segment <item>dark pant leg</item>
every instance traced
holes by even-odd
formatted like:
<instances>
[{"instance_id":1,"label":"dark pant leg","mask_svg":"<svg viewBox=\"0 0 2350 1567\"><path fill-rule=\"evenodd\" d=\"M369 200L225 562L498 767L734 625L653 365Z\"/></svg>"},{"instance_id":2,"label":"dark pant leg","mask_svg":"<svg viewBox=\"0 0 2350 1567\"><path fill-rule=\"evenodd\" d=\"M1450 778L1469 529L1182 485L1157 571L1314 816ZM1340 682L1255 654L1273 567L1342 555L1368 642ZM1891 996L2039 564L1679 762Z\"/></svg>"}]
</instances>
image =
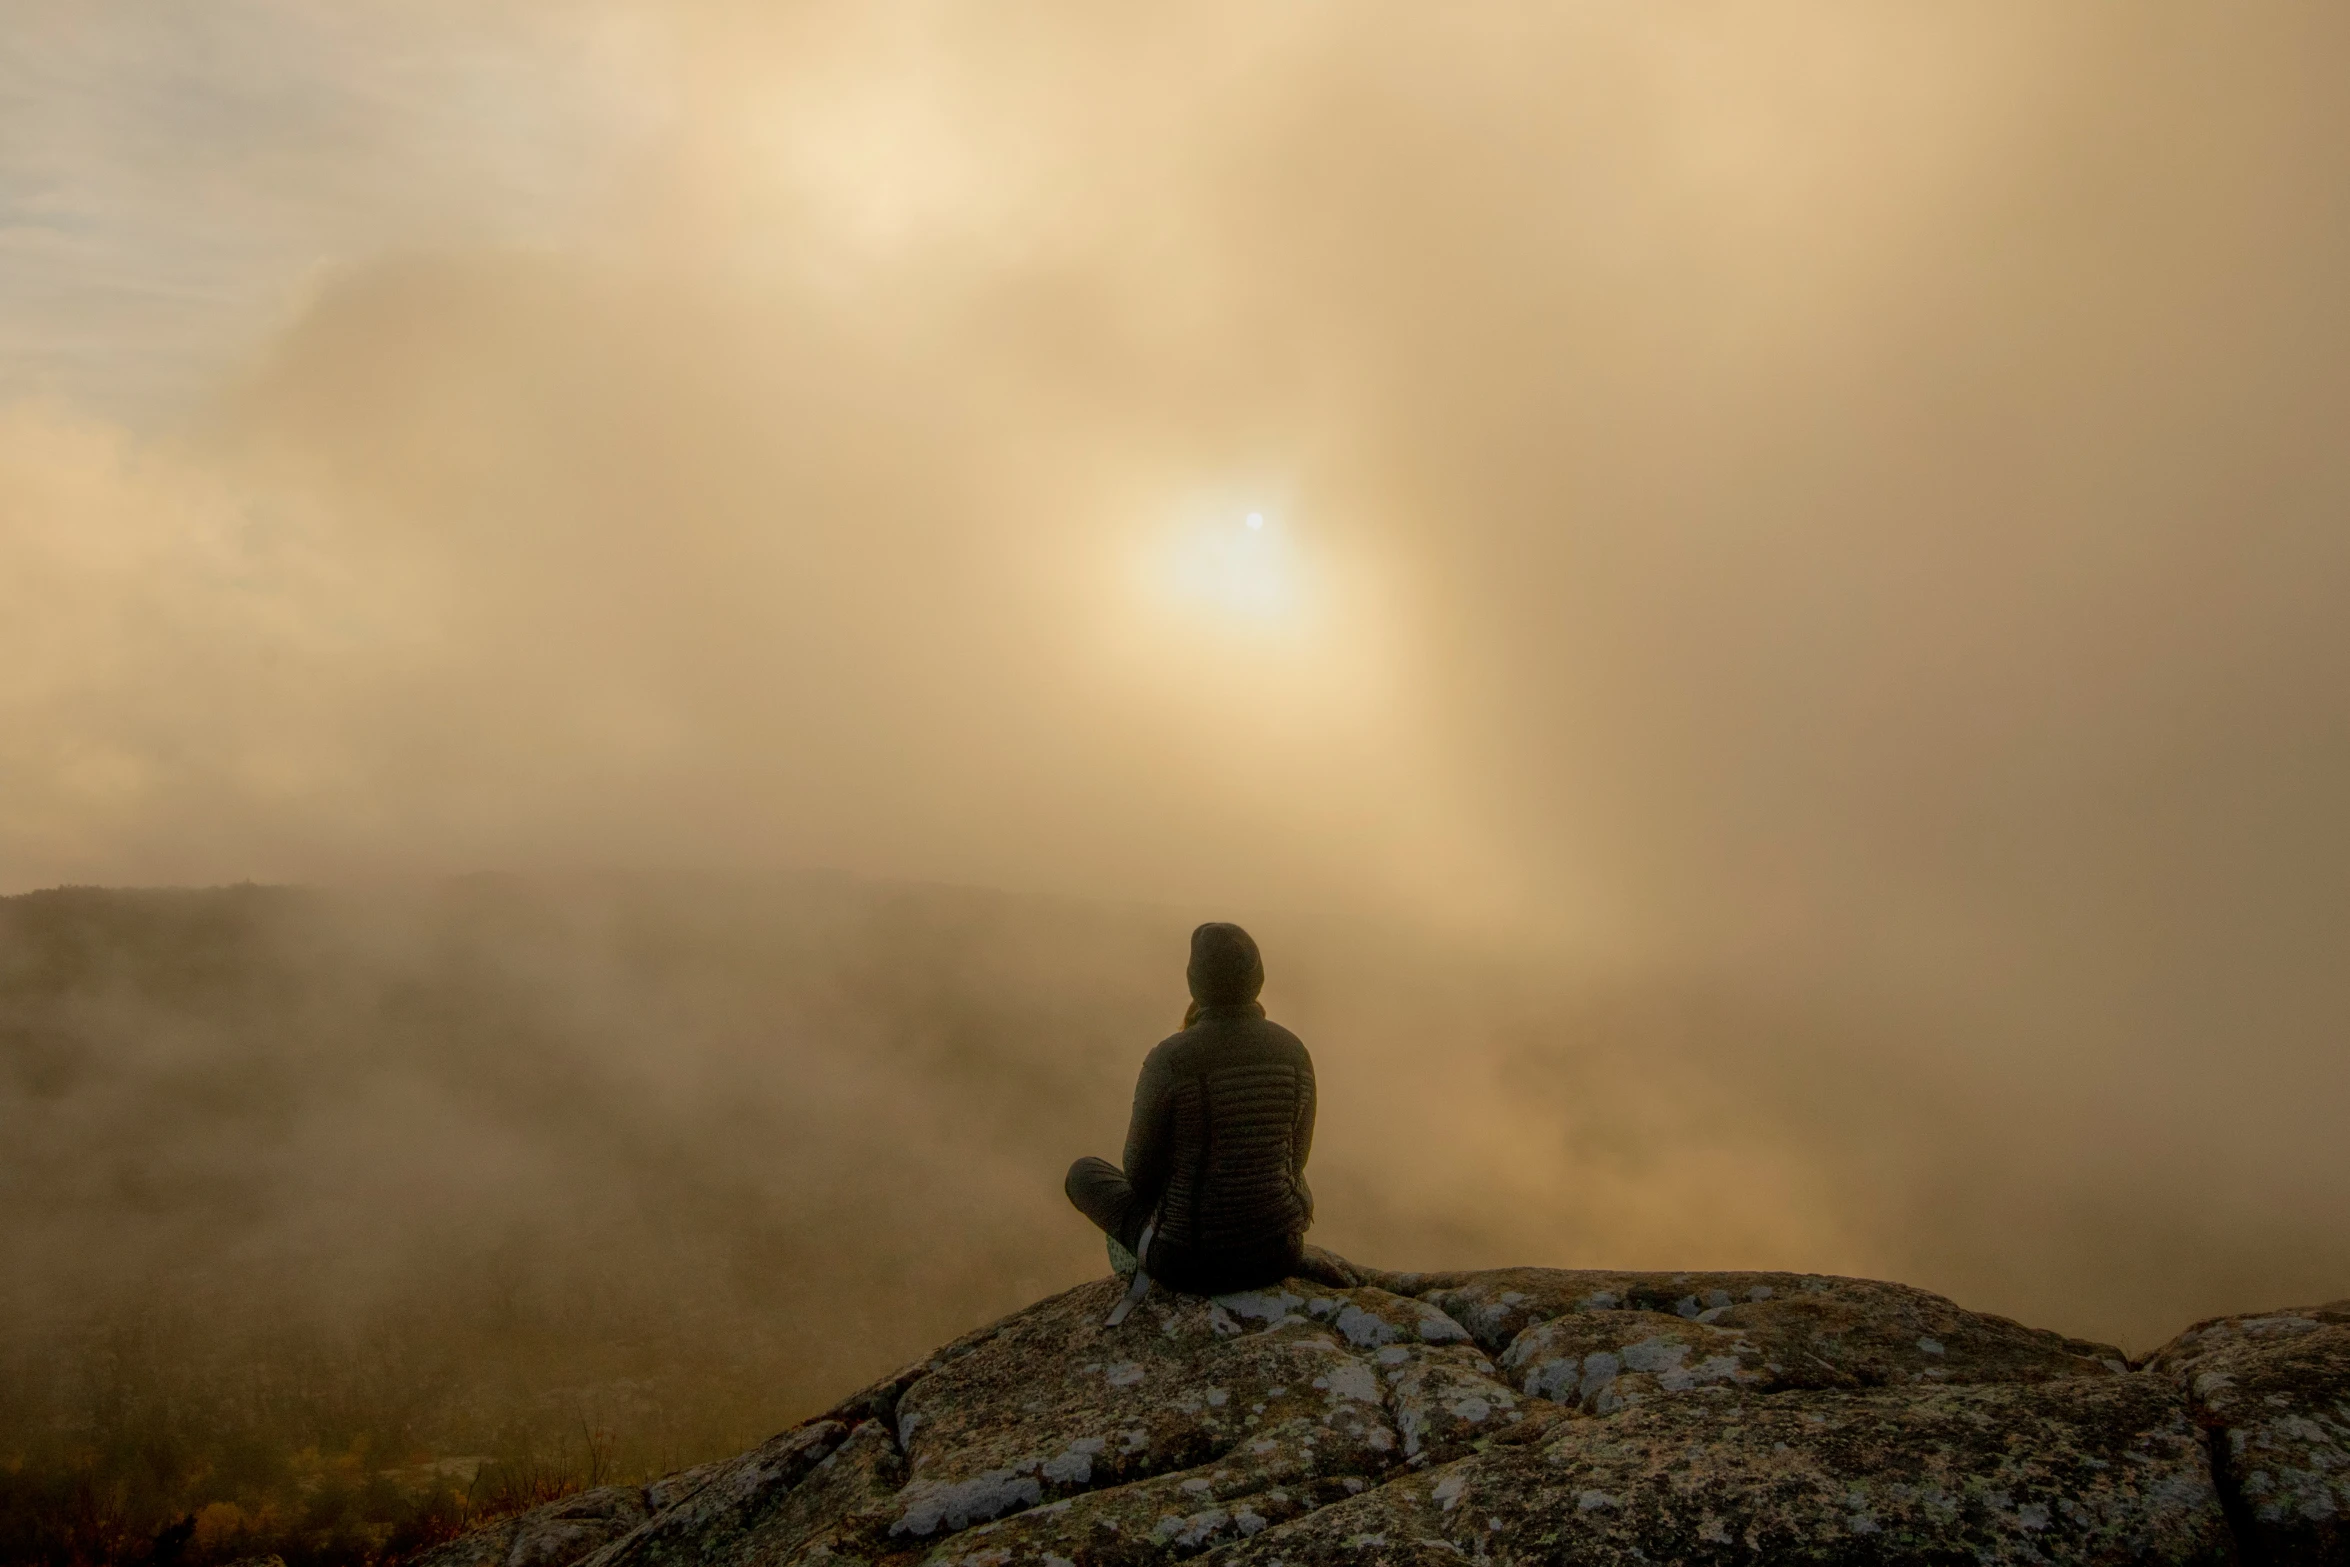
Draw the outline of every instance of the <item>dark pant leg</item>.
<instances>
[{"instance_id":1,"label":"dark pant leg","mask_svg":"<svg viewBox=\"0 0 2350 1567\"><path fill-rule=\"evenodd\" d=\"M1130 1252L1135 1251L1142 1231L1150 1217L1122 1171L1102 1158L1087 1156L1071 1165L1065 1181L1065 1190L1073 1206Z\"/></svg>"},{"instance_id":2,"label":"dark pant leg","mask_svg":"<svg viewBox=\"0 0 2350 1567\"><path fill-rule=\"evenodd\" d=\"M1287 1235L1237 1250L1203 1253L1182 1246L1154 1247L1148 1268L1154 1278L1179 1291L1193 1294L1214 1295L1265 1288L1295 1274L1301 1265L1303 1245L1301 1236Z\"/></svg>"}]
</instances>

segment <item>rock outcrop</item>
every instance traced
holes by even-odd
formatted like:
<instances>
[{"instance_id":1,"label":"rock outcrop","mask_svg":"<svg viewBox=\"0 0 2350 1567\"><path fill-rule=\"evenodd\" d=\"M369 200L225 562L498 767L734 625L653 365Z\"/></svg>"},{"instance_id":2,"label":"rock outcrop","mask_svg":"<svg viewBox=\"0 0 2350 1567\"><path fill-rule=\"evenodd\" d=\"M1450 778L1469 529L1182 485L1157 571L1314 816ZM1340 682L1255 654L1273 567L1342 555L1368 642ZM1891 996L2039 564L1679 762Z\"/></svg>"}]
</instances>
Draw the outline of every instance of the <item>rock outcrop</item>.
<instances>
[{"instance_id":1,"label":"rock outcrop","mask_svg":"<svg viewBox=\"0 0 2350 1567\"><path fill-rule=\"evenodd\" d=\"M1120 1289L1110 1279L1072 1289L972 1334L745 1455L642 1486L589 1491L438 1548L421 1567L789 1567L886 1562L925 1567L1136 1567L1201 1556L1210 1567L1302 1567L1403 1562L2350 1563L2350 1303L2201 1323L2134 1367L2116 1349L2024 1327L1894 1283L1775 1273L1638 1274L1534 1269L1395 1275L1316 1258L1327 1279L1209 1300L1157 1292L1117 1329L1102 1324Z\"/></svg>"},{"instance_id":2,"label":"rock outcrop","mask_svg":"<svg viewBox=\"0 0 2350 1567\"><path fill-rule=\"evenodd\" d=\"M2247 1563L2350 1563L2350 1299L2319 1307L2213 1319L2191 1328L2147 1359L2147 1373L2183 1387L2192 1419L2212 1436L2215 1475Z\"/></svg>"}]
</instances>

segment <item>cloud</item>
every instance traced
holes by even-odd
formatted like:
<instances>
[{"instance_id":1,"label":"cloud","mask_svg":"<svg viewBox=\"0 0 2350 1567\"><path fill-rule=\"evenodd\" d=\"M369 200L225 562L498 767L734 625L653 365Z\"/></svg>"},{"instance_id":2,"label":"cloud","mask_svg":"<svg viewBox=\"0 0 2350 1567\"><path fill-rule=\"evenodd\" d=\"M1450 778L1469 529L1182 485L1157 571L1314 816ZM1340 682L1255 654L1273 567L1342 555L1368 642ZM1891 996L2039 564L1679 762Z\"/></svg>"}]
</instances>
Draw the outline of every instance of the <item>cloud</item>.
<instances>
[{"instance_id":1,"label":"cloud","mask_svg":"<svg viewBox=\"0 0 2350 1567\"><path fill-rule=\"evenodd\" d=\"M2076 1148L2068 1189L2119 1206L2193 1168L2192 1234L2251 1224L2273 1192L2333 1193L2345 917L2344 534L2344 108L2323 71L2343 24L2309 14L2152 29L2125 12L1559 9L1532 16L1305 5L1130 14L1039 4L978 16L931 5L688 8L561 17L381 11L295 29L298 102L234 94L82 140L44 109L11 171L92 202L109 254L176 277L159 235L236 235L223 288L256 299L325 253L306 305L236 354L184 351L212 391L132 434L106 409L159 382L99 332L76 401L16 405L0 430L0 882L313 879L570 863L821 865L1115 898L1211 900L1449 924L1575 972L1751 986L1785 998L1791 1041L1855 1026L1889 1059L1946 1063L1983 1106L1959 1183L2052 1140ZM1306 588L1287 619L1172 590L1152 563L1253 511L1278 519ZM231 153L218 210L167 191L178 137ZM14 107L112 101L100 74L65 73ZM1700 1106L1725 1068L1680 1062Z\"/></svg>"},{"instance_id":2,"label":"cloud","mask_svg":"<svg viewBox=\"0 0 2350 1567\"><path fill-rule=\"evenodd\" d=\"M388 249L576 242L610 182L664 119L657 32L614 7L314 5L297 0L233 0L198 10L136 3L98 16L81 7L33 0L13 10L0 66L0 382L11 390L69 398L147 428L170 425L293 319L332 268Z\"/></svg>"}]
</instances>

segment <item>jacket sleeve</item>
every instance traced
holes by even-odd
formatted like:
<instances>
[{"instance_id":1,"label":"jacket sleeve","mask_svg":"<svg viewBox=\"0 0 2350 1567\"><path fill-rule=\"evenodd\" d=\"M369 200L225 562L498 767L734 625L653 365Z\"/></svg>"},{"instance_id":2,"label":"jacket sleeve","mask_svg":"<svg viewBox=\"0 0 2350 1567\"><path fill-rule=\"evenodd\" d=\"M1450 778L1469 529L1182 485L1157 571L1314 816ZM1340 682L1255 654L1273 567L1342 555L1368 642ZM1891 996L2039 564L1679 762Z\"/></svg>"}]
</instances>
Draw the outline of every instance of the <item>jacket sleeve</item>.
<instances>
[{"instance_id":1,"label":"jacket sleeve","mask_svg":"<svg viewBox=\"0 0 2350 1567\"><path fill-rule=\"evenodd\" d=\"M1317 1089L1311 1059L1301 1051L1298 1103L1292 1132L1293 1170L1298 1190L1306 1209L1306 1217L1310 1220L1313 1215L1313 1197L1304 1176L1304 1169L1310 1154L1317 1111Z\"/></svg>"},{"instance_id":2,"label":"jacket sleeve","mask_svg":"<svg viewBox=\"0 0 2350 1567\"><path fill-rule=\"evenodd\" d=\"M1138 1077L1124 1156L1124 1172L1145 1208L1155 1208L1170 1178L1173 1155L1171 1129L1174 1079L1167 1062L1167 1051L1163 1045L1150 1053Z\"/></svg>"}]
</instances>

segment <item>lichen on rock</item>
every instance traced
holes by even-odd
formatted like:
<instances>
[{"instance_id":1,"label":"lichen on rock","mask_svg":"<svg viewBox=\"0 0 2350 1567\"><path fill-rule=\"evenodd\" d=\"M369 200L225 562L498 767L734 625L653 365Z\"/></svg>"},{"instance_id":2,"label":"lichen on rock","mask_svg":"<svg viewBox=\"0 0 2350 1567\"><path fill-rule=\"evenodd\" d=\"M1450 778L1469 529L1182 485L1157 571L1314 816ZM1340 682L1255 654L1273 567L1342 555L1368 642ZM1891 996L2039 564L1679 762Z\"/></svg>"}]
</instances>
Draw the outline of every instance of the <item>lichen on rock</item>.
<instances>
[{"instance_id":1,"label":"lichen on rock","mask_svg":"<svg viewBox=\"0 0 2350 1567\"><path fill-rule=\"evenodd\" d=\"M1316 1254L1305 1279L1211 1300L1159 1291L1115 1329L1103 1324L1119 1281L1084 1284L979 1330L740 1457L641 1486L587 1492L440 1547L417 1567L831 1567L1132 1567L1198 1557L1231 1567L1422 1561L2080 1563L2350 1562L2350 1304L2201 1323L2133 1371L2115 1349L2021 1326L1901 1285L1811 1275L1520 1270L1392 1274Z\"/></svg>"},{"instance_id":2,"label":"lichen on rock","mask_svg":"<svg viewBox=\"0 0 2350 1567\"><path fill-rule=\"evenodd\" d=\"M2192 1417L2212 1435L2216 1473L2249 1560L2284 1563L2350 1562L2350 1299L2322 1306L2208 1320L2189 1329L2149 1357L2148 1371L2184 1384Z\"/></svg>"},{"instance_id":3,"label":"lichen on rock","mask_svg":"<svg viewBox=\"0 0 2350 1567\"><path fill-rule=\"evenodd\" d=\"M2226 1528L2196 1434L2168 1390L2147 1379L2105 1378L2023 1385L1758 1395L1718 1387L1643 1404L1611 1419L1566 1421L1543 1446L1498 1447L1332 1506L1266 1535L1251 1548L1293 1567L1365 1560L1363 1540L1403 1543L1464 1558L1502 1555L1572 1564L1650 1561L1892 1561L2221 1563L2230 1559Z\"/></svg>"}]
</instances>

